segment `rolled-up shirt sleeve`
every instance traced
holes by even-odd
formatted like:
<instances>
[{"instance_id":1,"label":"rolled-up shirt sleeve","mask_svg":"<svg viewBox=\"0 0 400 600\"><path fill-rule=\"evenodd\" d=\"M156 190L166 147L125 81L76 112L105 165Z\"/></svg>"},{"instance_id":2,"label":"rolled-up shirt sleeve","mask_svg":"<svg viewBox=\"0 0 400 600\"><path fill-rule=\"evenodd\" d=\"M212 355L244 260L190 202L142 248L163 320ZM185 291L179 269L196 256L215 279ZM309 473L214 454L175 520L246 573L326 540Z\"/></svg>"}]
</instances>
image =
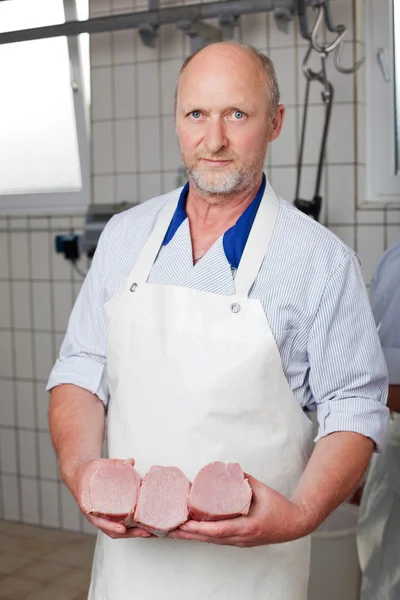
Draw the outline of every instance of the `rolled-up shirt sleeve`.
<instances>
[{"instance_id":1,"label":"rolled-up shirt sleeve","mask_svg":"<svg viewBox=\"0 0 400 600\"><path fill-rule=\"evenodd\" d=\"M390 413L386 406L388 383L386 366L358 260L354 254L349 251L343 258L331 277L325 289L309 336L308 353L310 367L309 374L309 384L316 403L319 429L316 441L333 432L342 431L357 432L374 440L378 453L385 447L388 431Z\"/></svg>"},{"instance_id":2,"label":"rolled-up shirt sleeve","mask_svg":"<svg viewBox=\"0 0 400 600\"><path fill-rule=\"evenodd\" d=\"M50 374L46 389L50 390L60 384L73 384L85 389L96 395L107 405L109 395L106 372L106 332L103 306L107 300L105 288L103 284L103 273L107 243L107 226L101 235L88 273L84 281L70 316L67 331L60 350L58 358Z\"/></svg>"}]
</instances>

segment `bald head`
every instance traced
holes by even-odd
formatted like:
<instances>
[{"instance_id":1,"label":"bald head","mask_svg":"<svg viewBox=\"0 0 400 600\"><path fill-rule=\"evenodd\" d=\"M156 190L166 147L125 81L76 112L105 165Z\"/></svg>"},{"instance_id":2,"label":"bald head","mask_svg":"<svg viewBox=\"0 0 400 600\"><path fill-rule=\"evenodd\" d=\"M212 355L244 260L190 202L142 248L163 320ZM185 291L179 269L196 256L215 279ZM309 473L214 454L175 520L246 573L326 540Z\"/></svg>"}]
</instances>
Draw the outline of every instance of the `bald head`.
<instances>
[{"instance_id":1,"label":"bald head","mask_svg":"<svg viewBox=\"0 0 400 600\"><path fill-rule=\"evenodd\" d=\"M273 117L279 104L280 94L275 70L272 61L264 54L253 46L234 42L219 42L207 46L197 51L186 59L181 68L175 92L174 107L174 113L176 114L180 85L184 74L195 72L197 76L201 76L202 72L219 71L223 72L228 69L233 74L242 71L259 81L259 91L265 91L268 102L268 111Z\"/></svg>"}]
</instances>

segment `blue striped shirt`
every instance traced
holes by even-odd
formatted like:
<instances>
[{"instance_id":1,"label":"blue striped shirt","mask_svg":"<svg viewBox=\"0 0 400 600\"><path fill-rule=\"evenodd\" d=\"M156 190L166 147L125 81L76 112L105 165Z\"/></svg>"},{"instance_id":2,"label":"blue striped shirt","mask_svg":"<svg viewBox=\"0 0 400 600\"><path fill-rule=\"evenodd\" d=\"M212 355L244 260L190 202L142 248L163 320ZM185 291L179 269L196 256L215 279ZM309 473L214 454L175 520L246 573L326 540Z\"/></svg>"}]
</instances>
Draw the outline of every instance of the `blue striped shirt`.
<instances>
[{"instance_id":1,"label":"blue striped shirt","mask_svg":"<svg viewBox=\"0 0 400 600\"><path fill-rule=\"evenodd\" d=\"M316 441L335 431L353 431L372 438L380 451L385 444L389 420L389 412L386 406L387 390L387 371L358 260L355 254L331 232L280 198L278 217L268 251L249 296L261 302L281 356L283 370L296 399L303 408L317 412L319 429ZM149 201L113 217L104 229L89 271L71 314L66 335L46 389L65 383L75 384L97 395L106 405L109 399L106 368L106 333L103 307L118 291L126 280L163 207L168 202L176 202L179 190ZM172 236L162 247L150 273L149 283L183 286L217 294L230 295L234 293L234 270L227 258L224 246L224 236L220 237L201 260L193 267L189 222L184 218Z\"/></svg>"}]
</instances>

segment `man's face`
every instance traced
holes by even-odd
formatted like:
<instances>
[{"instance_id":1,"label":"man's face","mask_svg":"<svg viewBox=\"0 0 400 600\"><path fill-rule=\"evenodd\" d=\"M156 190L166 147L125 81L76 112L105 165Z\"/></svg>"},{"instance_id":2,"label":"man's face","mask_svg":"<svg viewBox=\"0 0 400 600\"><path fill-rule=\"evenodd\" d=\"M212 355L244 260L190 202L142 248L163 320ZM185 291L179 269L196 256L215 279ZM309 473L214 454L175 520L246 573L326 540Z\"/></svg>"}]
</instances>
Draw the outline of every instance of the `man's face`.
<instances>
[{"instance_id":1,"label":"man's face","mask_svg":"<svg viewBox=\"0 0 400 600\"><path fill-rule=\"evenodd\" d=\"M198 189L210 194L231 194L253 186L255 180L259 179L262 171L268 143L279 135L270 114L266 77L247 50L228 45L207 48L193 59L182 75L179 84L176 113L176 127L182 158L189 176Z\"/></svg>"}]
</instances>

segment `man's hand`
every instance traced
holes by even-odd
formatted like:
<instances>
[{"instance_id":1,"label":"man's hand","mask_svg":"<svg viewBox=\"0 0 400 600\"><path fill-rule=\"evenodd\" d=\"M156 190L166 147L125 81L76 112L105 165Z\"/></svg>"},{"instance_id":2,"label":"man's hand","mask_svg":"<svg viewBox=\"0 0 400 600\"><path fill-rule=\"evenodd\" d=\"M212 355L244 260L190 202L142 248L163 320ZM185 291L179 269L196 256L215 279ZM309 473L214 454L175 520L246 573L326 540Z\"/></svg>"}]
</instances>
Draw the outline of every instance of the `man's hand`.
<instances>
[{"instance_id":1,"label":"man's hand","mask_svg":"<svg viewBox=\"0 0 400 600\"><path fill-rule=\"evenodd\" d=\"M137 527L127 528L122 524L114 522L104 517L96 516L87 513L91 506L89 500L89 484L91 476L95 470L106 463L113 464L122 463L134 465L135 461L132 459L123 460L109 459L95 459L82 464L75 470L73 475L68 483L68 485L81 511L87 520L97 528L110 537L114 539L121 539L141 537L154 537L152 534L145 530Z\"/></svg>"},{"instance_id":2,"label":"man's hand","mask_svg":"<svg viewBox=\"0 0 400 600\"><path fill-rule=\"evenodd\" d=\"M173 531L169 534L170 538L200 541L222 545L229 545L241 547L249 547L290 541L300 538L309 533L302 507L290 501L276 491L249 475L246 475L253 490L253 498L250 510L248 515L222 521L206 522L188 521L178 529Z\"/></svg>"}]
</instances>

